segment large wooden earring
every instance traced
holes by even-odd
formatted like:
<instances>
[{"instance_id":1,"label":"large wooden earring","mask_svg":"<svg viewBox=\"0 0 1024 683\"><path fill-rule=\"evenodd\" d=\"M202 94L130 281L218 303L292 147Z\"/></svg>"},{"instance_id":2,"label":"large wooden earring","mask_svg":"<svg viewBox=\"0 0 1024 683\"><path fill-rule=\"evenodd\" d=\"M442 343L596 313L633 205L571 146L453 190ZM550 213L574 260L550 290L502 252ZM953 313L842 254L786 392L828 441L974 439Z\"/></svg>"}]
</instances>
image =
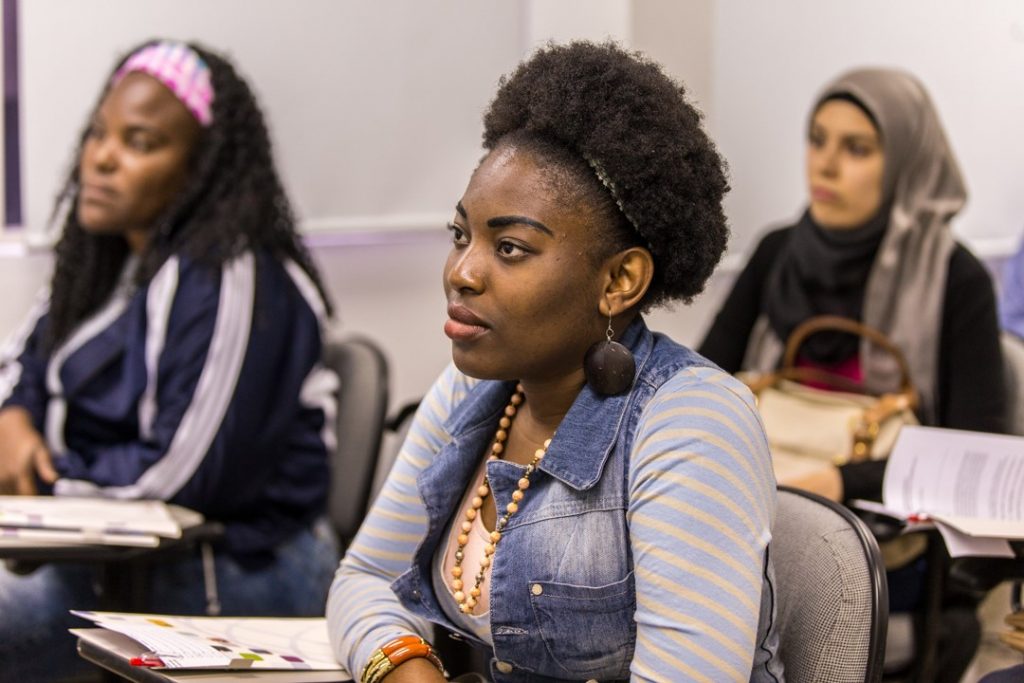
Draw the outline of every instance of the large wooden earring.
<instances>
[{"instance_id":1,"label":"large wooden earring","mask_svg":"<svg viewBox=\"0 0 1024 683\"><path fill-rule=\"evenodd\" d=\"M598 394L609 396L621 394L632 386L636 369L634 356L628 348L621 344L612 340L614 334L611 323L611 314L609 317L606 339L595 343L587 351L584 362L584 369L587 381Z\"/></svg>"}]
</instances>

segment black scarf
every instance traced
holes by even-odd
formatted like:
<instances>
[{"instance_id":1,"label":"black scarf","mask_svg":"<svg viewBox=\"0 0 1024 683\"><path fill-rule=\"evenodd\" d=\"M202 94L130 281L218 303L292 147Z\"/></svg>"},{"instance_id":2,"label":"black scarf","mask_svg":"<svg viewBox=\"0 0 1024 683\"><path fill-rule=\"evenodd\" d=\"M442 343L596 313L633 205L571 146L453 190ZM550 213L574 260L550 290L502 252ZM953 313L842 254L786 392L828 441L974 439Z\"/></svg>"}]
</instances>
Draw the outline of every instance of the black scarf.
<instances>
[{"instance_id":1,"label":"black scarf","mask_svg":"<svg viewBox=\"0 0 1024 683\"><path fill-rule=\"evenodd\" d=\"M816 224L807 210L793 229L769 276L764 297L764 307L773 330L784 343L799 324L816 315L837 315L861 321L864 292L869 273L888 224L889 207L883 206L876 216L860 227L849 229L826 229ZM857 352L859 337L839 332L814 334L803 346L800 355L816 363L831 364L842 362Z\"/></svg>"}]
</instances>

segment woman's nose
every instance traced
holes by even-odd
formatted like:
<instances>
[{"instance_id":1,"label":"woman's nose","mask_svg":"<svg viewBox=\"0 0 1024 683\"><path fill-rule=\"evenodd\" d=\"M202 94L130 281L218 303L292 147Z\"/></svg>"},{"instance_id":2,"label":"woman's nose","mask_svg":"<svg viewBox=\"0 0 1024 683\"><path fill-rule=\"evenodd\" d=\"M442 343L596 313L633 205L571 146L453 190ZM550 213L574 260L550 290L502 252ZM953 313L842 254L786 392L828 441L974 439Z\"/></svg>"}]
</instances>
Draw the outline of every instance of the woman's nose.
<instances>
[{"instance_id":1,"label":"woman's nose","mask_svg":"<svg viewBox=\"0 0 1024 683\"><path fill-rule=\"evenodd\" d=\"M813 164L813 170L822 175L828 177L835 177L838 172L838 149L832 146L824 146L814 151Z\"/></svg>"},{"instance_id":2,"label":"woman's nose","mask_svg":"<svg viewBox=\"0 0 1024 683\"><path fill-rule=\"evenodd\" d=\"M116 169L117 165L117 152L114 143L108 135L102 138L92 140L86 144L84 155L86 164L102 172L110 172Z\"/></svg>"},{"instance_id":3,"label":"woman's nose","mask_svg":"<svg viewBox=\"0 0 1024 683\"><path fill-rule=\"evenodd\" d=\"M453 251L450 258L446 276L447 283L450 289L456 291L467 291L477 293L483 292L484 286L484 271L481 256L478 252L479 250L471 244L460 250Z\"/></svg>"}]
</instances>

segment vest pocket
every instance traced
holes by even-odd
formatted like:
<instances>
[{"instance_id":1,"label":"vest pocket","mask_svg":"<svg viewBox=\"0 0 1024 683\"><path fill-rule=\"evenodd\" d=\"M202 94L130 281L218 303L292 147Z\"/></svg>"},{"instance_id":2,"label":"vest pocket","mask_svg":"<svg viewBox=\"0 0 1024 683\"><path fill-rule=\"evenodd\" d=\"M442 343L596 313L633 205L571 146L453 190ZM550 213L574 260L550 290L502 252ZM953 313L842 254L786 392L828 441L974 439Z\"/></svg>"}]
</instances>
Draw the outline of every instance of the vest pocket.
<instances>
[{"instance_id":1,"label":"vest pocket","mask_svg":"<svg viewBox=\"0 0 1024 683\"><path fill-rule=\"evenodd\" d=\"M599 678L619 678L628 675L628 666L633 654L635 626L634 622L635 602L634 576L632 570L625 578L610 584L594 587L543 581L530 582L528 589L536 623L546 648L552 659L570 677L583 677L600 674Z\"/></svg>"}]
</instances>

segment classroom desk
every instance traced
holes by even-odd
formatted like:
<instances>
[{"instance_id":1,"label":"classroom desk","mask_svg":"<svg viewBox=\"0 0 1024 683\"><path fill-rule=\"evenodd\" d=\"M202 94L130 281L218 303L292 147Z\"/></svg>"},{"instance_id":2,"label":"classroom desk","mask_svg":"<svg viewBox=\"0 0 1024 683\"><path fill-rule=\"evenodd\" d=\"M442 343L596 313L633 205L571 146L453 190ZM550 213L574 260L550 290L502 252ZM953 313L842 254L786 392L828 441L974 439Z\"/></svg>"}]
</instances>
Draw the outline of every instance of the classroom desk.
<instances>
[{"instance_id":1,"label":"classroom desk","mask_svg":"<svg viewBox=\"0 0 1024 683\"><path fill-rule=\"evenodd\" d=\"M188 550L200 543L219 539L223 534L223 526L217 522L206 521L193 511L171 505L170 509L182 528L182 536L176 539L162 538L157 547L139 547L104 545L76 545L0 546L0 560L8 561L14 572L27 572L39 565L54 562L68 562L93 564L101 568L103 591L99 608L104 611L144 611L148 568L153 561Z\"/></svg>"},{"instance_id":2,"label":"classroom desk","mask_svg":"<svg viewBox=\"0 0 1024 683\"><path fill-rule=\"evenodd\" d=\"M934 680L936 673L943 598L947 581L952 577L962 586L983 594L1003 581L1024 579L1024 541L1011 541L1010 545L1016 554L1015 558L968 557L950 558L946 552L945 543L937 528L931 527L913 533L924 533L927 545L925 551L926 565L923 590L923 601L917 612L918 617L915 621L916 652L908 675L908 680ZM886 516L854 508L854 512L864 521L880 543L900 536L902 526Z\"/></svg>"},{"instance_id":3,"label":"classroom desk","mask_svg":"<svg viewBox=\"0 0 1024 683\"><path fill-rule=\"evenodd\" d=\"M86 628L82 629L71 629L71 633L78 638L77 647L80 657L122 678L139 683L230 683L247 681L251 683L352 683L346 673L338 671L200 671L156 670L144 667L131 666L128 659L139 654L140 645L126 636L103 628Z\"/></svg>"},{"instance_id":4,"label":"classroom desk","mask_svg":"<svg viewBox=\"0 0 1024 683\"><path fill-rule=\"evenodd\" d=\"M913 660L908 673L908 680L934 680L942 599L948 566L943 539L935 526L911 533L923 534L926 541L924 555L926 559L922 604L919 608L919 618L914 620L915 642L906 644L907 649L913 650ZM895 539L902 534L903 525L890 517L859 509L854 506L853 511L868 527L879 543ZM890 613L890 619L894 618L895 613Z\"/></svg>"}]
</instances>

